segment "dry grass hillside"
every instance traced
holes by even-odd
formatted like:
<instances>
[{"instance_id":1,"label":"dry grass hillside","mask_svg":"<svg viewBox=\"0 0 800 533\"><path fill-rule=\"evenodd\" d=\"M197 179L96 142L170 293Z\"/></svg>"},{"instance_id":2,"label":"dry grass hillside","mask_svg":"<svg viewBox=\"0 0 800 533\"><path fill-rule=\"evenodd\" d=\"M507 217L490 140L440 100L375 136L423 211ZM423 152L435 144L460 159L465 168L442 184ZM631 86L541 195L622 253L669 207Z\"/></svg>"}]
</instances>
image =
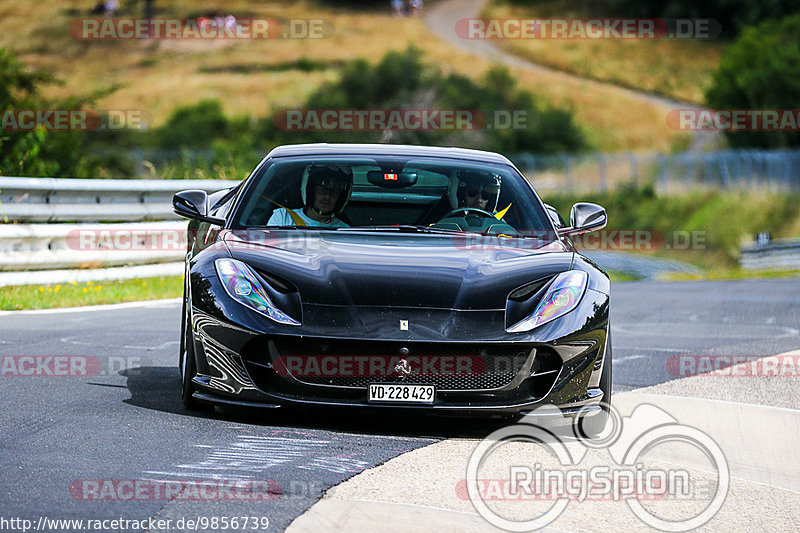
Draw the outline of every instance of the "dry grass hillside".
<instances>
[{"instance_id":1,"label":"dry grass hillside","mask_svg":"<svg viewBox=\"0 0 800 533\"><path fill-rule=\"evenodd\" d=\"M301 105L309 94L322 83L336 78L338 64L358 57L377 62L388 50L402 50L413 44L425 51L426 59L446 71L455 71L477 79L492 65L487 61L457 50L432 35L420 18L393 19L387 11L362 12L338 9L306 1L265 1L231 0L224 3L207 1L156 0L158 18L191 17L220 8L239 17L324 18L335 26L334 36L326 39L297 39L198 41L82 41L70 36L69 23L78 17L87 17L93 1L59 0L14 1L4 0L0 2L0 46L12 48L27 65L53 72L63 83L46 89L46 97L100 94L95 106L100 109L141 109L151 114L156 125L163 123L174 108L208 98L219 98L228 114L264 117L276 108ZM517 73L520 85L532 91L541 101L572 108L595 148L610 151L622 150L671 149L681 136L666 126L663 108L622 95L612 87L591 89L579 83L554 83L551 78L532 72ZM139 17L142 2L122 2L121 17Z\"/></svg>"}]
</instances>

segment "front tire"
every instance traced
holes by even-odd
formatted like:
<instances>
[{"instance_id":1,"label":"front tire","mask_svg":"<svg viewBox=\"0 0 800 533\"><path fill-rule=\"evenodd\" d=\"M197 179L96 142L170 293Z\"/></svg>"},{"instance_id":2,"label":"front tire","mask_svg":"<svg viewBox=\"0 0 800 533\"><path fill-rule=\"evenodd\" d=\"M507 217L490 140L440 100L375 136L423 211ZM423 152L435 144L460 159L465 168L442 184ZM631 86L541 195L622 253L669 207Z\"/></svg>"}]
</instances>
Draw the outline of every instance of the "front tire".
<instances>
[{"instance_id":1,"label":"front tire","mask_svg":"<svg viewBox=\"0 0 800 533\"><path fill-rule=\"evenodd\" d=\"M179 367L182 383L182 388L181 397L183 405L190 410L201 410L204 406L192 396L195 391L195 387L192 381L197 372L190 312L191 304L188 299L188 280L184 290L183 309L182 318L180 355L179 360Z\"/></svg>"},{"instance_id":2,"label":"front tire","mask_svg":"<svg viewBox=\"0 0 800 533\"><path fill-rule=\"evenodd\" d=\"M610 411L612 399L612 385L613 371L612 346L610 324L607 335L607 340L602 367L599 387L603 394L600 406L601 412L588 416L580 416L576 422L577 430L580 436L589 439L596 437L602 433L610 416Z\"/></svg>"}]
</instances>

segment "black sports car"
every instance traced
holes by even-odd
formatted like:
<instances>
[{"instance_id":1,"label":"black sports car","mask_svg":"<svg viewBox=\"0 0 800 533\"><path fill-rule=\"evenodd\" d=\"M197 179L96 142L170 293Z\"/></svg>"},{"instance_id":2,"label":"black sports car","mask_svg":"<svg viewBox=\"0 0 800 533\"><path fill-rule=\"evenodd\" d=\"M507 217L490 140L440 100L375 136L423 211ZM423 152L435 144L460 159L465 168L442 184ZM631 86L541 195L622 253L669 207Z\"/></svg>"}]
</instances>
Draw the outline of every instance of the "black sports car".
<instances>
[{"instance_id":1,"label":"black sports car","mask_svg":"<svg viewBox=\"0 0 800 533\"><path fill-rule=\"evenodd\" d=\"M573 206L568 228L509 160L499 154L465 149L390 145L286 145L272 150L245 181L235 188L208 195L202 191L183 191L173 198L175 212L190 219L180 358L184 404L190 408L209 403L245 406L415 410L447 414L518 414L550 402L569 415L597 412L600 401L611 393L611 348L609 342L609 280L605 272L575 251L568 235L602 228L607 221L604 208L584 202Z\"/></svg>"}]
</instances>

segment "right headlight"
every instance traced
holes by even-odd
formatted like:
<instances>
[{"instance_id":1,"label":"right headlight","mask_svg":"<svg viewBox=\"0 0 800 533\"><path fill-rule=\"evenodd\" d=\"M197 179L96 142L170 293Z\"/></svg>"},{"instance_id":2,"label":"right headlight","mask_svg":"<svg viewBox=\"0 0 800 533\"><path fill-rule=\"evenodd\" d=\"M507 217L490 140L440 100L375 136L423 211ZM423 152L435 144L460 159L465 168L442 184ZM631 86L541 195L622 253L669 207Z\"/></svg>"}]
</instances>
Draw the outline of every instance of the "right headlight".
<instances>
[{"instance_id":1,"label":"right headlight","mask_svg":"<svg viewBox=\"0 0 800 533\"><path fill-rule=\"evenodd\" d=\"M247 264L234 259L220 258L215 261L216 270L222 284L229 296L240 303L279 323L289 325L300 325L300 323L279 309L271 300L254 273Z\"/></svg>"},{"instance_id":2,"label":"right headlight","mask_svg":"<svg viewBox=\"0 0 800 533\"><path fill-rule=\"evenodd\" d=\"M577 307L585 291L588 281L588 276L586 272L575 270L570 270L559 274L555 277L545 294L540 300L532 314L505 330L510 333L516 333L529 331L539 326L565 315Z\"/></svg>"}]
</instances>

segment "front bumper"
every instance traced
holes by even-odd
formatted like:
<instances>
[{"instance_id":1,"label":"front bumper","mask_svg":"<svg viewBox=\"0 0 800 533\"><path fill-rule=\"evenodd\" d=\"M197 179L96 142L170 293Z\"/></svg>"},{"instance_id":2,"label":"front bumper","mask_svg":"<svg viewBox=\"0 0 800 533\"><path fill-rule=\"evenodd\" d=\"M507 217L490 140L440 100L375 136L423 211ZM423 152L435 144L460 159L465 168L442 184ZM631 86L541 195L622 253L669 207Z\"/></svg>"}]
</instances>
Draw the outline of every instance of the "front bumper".
<instances>
[{"instance_id":1,"label":"front bumper","mask_svg":"<svg viewBox=\"0 0 800 533\"><path fill-rule=\"evenodd\" d=\"M363 402L354 402L350 403L292 399L275 397L275 403L250 401L199 391L192 396L198 400L209 404L245 408L268 409L312 409L322 411L355 410L377 414L389 412L396 414L410 414L472 417L477 416L503 416L524 415L532 412L543 403L537 402L527 405L509 405L505 406L489 405L462 406L436 404L427 406L398 404L367 404ZM539 411L535 415L556 418L564 416L573 417L589 415L600 412L601 408L599 404L603 396L599 389L591 389L586 397L571 404L559 406L560 413L550 412L543 415ZM202 380L194 380L195 386L203 386Z\"/></svg>"},{"instance_id":2,"label":"front bumper","mask_svg":"<svg viewBox=\"0 0 800 533\"><path fill-rule=\"evenodd\" d=\"M608 295L589 289L578 308L564 317L525 334L514 335L504 334L497 339L476 338L470 341L444 342L440 339L422 340L366 340L362 337L310 337L306 335L290 335L286 329L279 331L261 329L254 323L235 322L222 313L193 307L193 329L199 374L194 378L196 399L212 403L245 407L317 409L358 409L365 412L425 413L448 415L483 416L523 414L545 404L558 405L563 414L575 416L594 411L602 399L599 383L608 325ZM370 379L341 380L331 383L278 373L274 365L276 354L270 344L290 345L293 338L298 346L328 341L363 347L367 344L408 347L413 354L435 349L454 350L472 354L489 353L508 346L525 355L507 382L490 381L490 386L471 380L461 389L451 380L438 383L435 401L432 405L376 404L368 403L366 382ZM422 378L409 378L402 383L431 383ZM374 378L373 382L386 382L387 378Z\"/></svg>"}]
</instances>

